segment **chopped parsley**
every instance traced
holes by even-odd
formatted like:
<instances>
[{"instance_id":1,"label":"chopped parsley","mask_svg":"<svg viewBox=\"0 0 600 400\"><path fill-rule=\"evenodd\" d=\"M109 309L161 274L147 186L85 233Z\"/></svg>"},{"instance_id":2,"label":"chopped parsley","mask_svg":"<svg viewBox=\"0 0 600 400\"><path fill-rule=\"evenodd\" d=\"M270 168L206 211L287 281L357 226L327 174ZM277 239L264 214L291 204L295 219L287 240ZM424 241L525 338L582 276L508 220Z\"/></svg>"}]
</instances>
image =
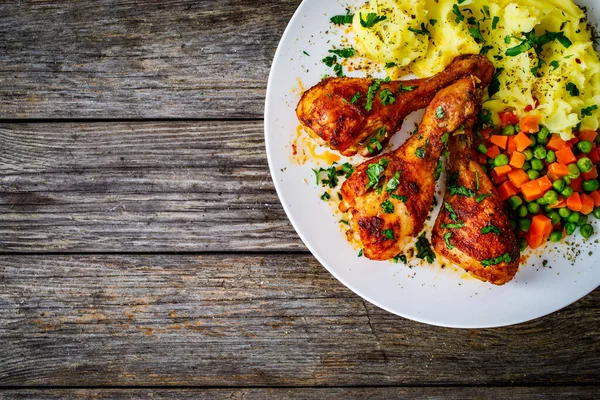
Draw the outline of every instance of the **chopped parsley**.
<instances>
[{"instance_id":1,"label":"chopped parsley","mask_svg":"<svg viewBox=\"0 0 600 400\"><path fill-rule=\"evenodd\" d=\"M354 167L349 163L344 163L343 165L342 163L341 169L345 174L345 178L349 178L352 174L354 171Z\"/></svg>"},{"instance_id":2,"label":"chopped parsley","mask_svg":"<svg viewBox=\"0 0 600 400\"><path fill-rule=\"evenodd\" d=\"M335 56L328 56L324 58L323 57L322 61L326 66L331 67L337 62L337 57Z\"/></svg>"},{"instance_id":3,"label":"chopped parsley","mask_svg":"<svg viewBox=\"0 0 600 400\"><path fill-rule=\"evenodd\" d=\"M580 95L580 92L578 88L574 83L570 82L566 85L566 89L570 94L570 95L575 97Z\"/></svg>"},{"instance_id":4,"label":"chopped parsley","mask_svg":"<svg viewBox=\"0 0 600 400\"><path fill-rule=\"evenodd\" d=\"M486 55L489 51L493 49L493 46L489 45L484 45L486 46L482 46L482 47L479 54L482 55Z\"/></svg>"},{"instance_id":5,"label":"chopped parsley","mask_svg":"<svg viewBox=\"0 0 600 400\"><path fill-rule=\"evenodd\" d=\"M429 139L426 139L424 146L418 147L415 151L415 155L419 158L424 159L426 154L426 149L429 143Z\"/></svg>"},{"instance_id":6,"label":"chopped parsley","mask_svg":"<svg viewBox=\"0 0 600 400\"><path fill-rule=\"evenodd\" d=\"M388 200L387 200L381 203L382 210L383 208L384 213L390 214L394 212L394 207L393 203Z\"/></svg>"},{"instance_id":7,"label":"chopped parsley","mask_svg":"<svg viewBox=\"0 0 600 400\"><path fill-rule=\"evenodd\" d=\"M383 148L383 147L379 141L375 138L371 138L367 144L366 145L367 151L368 149L369 154L373 154L374 153L377 151L381 151ZM374 148L372 148L370 144L372 144L376 147Z\"/></svg>"},{"instance_id":8,"label":"chopped parsley","mask_svg":"<svg viewBox=\"0 0 600 400\"><path fill-rule=\"evenodd\" d=\"M381 91L379 95L383 106L385 106L393 104L396 100L393 94L390 90L386 88Z\"/></svg>"},{"instance_id":9,"label":"chopped parsley","mask_svg":"<svg viewBox=\"0 0 600 400\"><path fill-rule=\"evenodd\" d=\"M457 4L454 4L453 7L453 12L455 15L455 22L458 23L462 21L464 21L464 17L461 12ZM459 4L461 4L460 0L459 0Z\"/></svg>"},{"instance_id":10,"label":"chopped parsley","mask_svg":"<svg viewBox=\"0 0 600 400\"><path fill-rule=\"evenodd\" d=\"M382 233L390 240L394 240L394 234L392 229L386 229L388 230L383 230Z\"/></svg>"},{"instance_id":11,"label":"chopped parsley","mask_svg":"<svg viewBox=\"0 0 600 400\"><path fill-rule=\"evenodd\" d=\"M446 232L443 237L447 248L449 250L451 250L455 248L456 247L451 244L450 243L449 241L450 237L454 234L451 232Z\"/></svg>"},{"instance_id":12,"label":"chopped parsley","mask_svg":"<svg viewBox=\"0 0 600 400\"><path fill-rule=\"evenodd\" d=\"M501 19L497 16L494 16L492 23L492 29L494 30L496 29L498 24L500 20Z\"/></svg>"},{"instance_id":13,"label":"chopped parsley","mask_svg":"<svg viewBox=\"0 0 600 400\"><path fill-rule=\"evenodd\" d=\"M477 170L475 174L476 178L476 190L477 192L480 188L480 184L478 171Z\"/></svg>"},{"instance_id":14,"label":"chopped parsley","mask_svg":"<svg viewBox=\"0 0 600 400\"><path fill-rule=\"evenodd\" d=\"M466 197L475 197L476 193L472 190L458 184L458 173L459 172L455 171L448 176L447 187L449 190L450 195L458 195Z\"/></svg>"},{"instance_id":15,"label":"chopped parsley","mask_svg":"<svg viewBox=\"0 0 600 400\"><path fill-rule=\"evenodd\" d=\"M390 161L384 158L383 158L377 163L373 163L368 165L367 172L367 176L369 180L366 186L367 189L374 188L378 185L382 174Z\"/></svg>"},{"instance_id":16,"label":"chopped parsley","mask_svg":"<svg viewBox=\"0 0 600 400\"><path fill-rule=\"evenodd\" d=\"M573 43L565 36L563 32L550 32L546 31L543 35L537 37L534 29L531 31L523 34L524 38L516 38L517 40L521 40L521 43L506 50L505 55L513 57L528 51L533 47L538 55L542 52L544 45L553 41L556 40L564 46L562 47L569 48Z\"/></svg>"},{"instance_id":17,"label":"chopped parsley","mask_svg":"<svg viewBox=\"0 0 600 400\"><path fill-rule=\"evenodd\" d=\"M498 68L493 76L493 77L488 87L488 94L490 98L498 92L500 91L500 85L499 78L500 74L504 71L504 68Z\"/></svg>"},{"instance_id":18,"label":"chopped parsley","mask_svg":"<svg viewBox=\"0 0 600 400\"><path fill-rule=\"evenodd\" d=\"M476 202L479 203L485 199L486 198L492 195L491 193L486 193L488 194L481 194L476 197Z\"/></svg>"},{"instance_id":19,"label":"chopped parsley","mask_svg":"<svg viewBox=\"0 0 600 400\"><path fill-rule=\"evenodd\" d=\"M358 252L358 257L362 257L363 255L363 249L360 249L359 254Z\"/></svg>"},{"instance_id":20,"label":"chopped parsley","mask_svg":"<svg viewBox=\"0 0 600 400\"><path fill-rule=\"evenodd\" d=\"M431 34L427 27L424 23L421 23L421 27L420 29L416 29L411 27L408 28L408 30L416 34L431 36Z\"/></svg>"},{"instance_id":21,"label":"chopped parsley","mask_svg":"<svg viewBox=\"0 0 600 400\"><path fill-rule=\"evenodd\" d=\"M350 14L350 10L347 10L347 11L346 15L337 15L330 18L330 20L333 24L340 25L353 23L352 22L354 15L355 14Z\"/></svg>"},{"instance_id":22,"label":"chopped parsley","mask_svg":"<svg viewBox=\"0 0 600 400\"><path fill-rule=\"evenodd\" d=\"M447 132L442 135L441 140L442 144L446 147L450 136L449 132Z\"/></svg>"},{"instance_id":23,"label":"chopped parsley","mask_svg":"<svg viewBox=\"0 0 600 400\"><path fill-rule=\"evenodd\" d=\"M554 70L558 69L560 65L558 61L556 60L553 61L549 64L553 69Z\"/></svg>"},{"instance_id":24,"label":"chopped parsley","mask_svg":"<svg viewBox=\"0 0 600 400\"><path fill-rule=\"evenodd\" d=\"M363 17L362 13L359 14L360 22L361 26L365 28L371 28L376 24L379 22L386 20L388 18L385 16L380 16L375 13L368 13L365 20Z\"/></svg>"},{"instance_id":25,"label":"chopped parsley","mask_svg":"<svg viewBox=\"0 0 600 400\"><path fill-rule=\"evenodd\" d=\"M340 192L337 192L338 199L341 201L343 200L343 196L342 195Z\"/></svg>"},{"instance_id":26,"label":"chopped parsley","mask_svg":"<svg viewBox=\"0 0 600 400\"><path fill-rule=\"evenodd\" d=\"M417 253L416 257L420 259L425 259L428 263L432 263L436 257L435 253L432 251L430 243L423 233L418 239L416 243Z\"/></svg>"},{"instance_id":27,"label":"chopped parsley","mask_svg":"<svg viewBox=\"0 0 600 400\"><path fill-rule=\"evenodd\" d=\"M406 202L407 200L408 199L404 196L395 194L391 194L390 196L391 198L402 202Z\"/></svg>"},{"instance_id":28,"label":"chopped parsley","mask_svg":"<svg viewBox=\"0 0 600 400\"><path fill-rule=\"evenodd\" d=\"M361 96L360 92L357 92L352 98L350 101L351 104L353 104L357 102L360 98Z\"/></svg>"},{"instance_id":29,"label":"chopped parsley","mask_svg":"<svg viewBox=\"0 0 600 400\"><path fill-rule=\"evenodd\" d=\"M586 108L583 108L581 111L581 115L582 117L591 116L593 111L598 110L598 105L593 105Z\"/></svg>"},{"instance_id":30,"label":"chopped parsley","mask_svg":"<svg viewBox=\"0 0 600 400\"><path fill-rule=\"evenodd\" d=\"M376 93L379 89L381 84L381 80L377 79L375 79L373 83L370 85L368 89L366 101L365 108L366 111L370 111L372 108L374 98Z\"/></svg>"},{"instance_id":31,"label":"chopped parsley","mask_svg":"<svg viewBox=\"0 0 600 400\"><path fill-rule=\"evenodd\" d=\"M310 56L310 54L309 54L305 51L303 51L303 54L307 55L305 56Z\"/></svg>"},{"instance_id":32,"label":"chopped parsley","mask_svg":"<svg viewBox=\"0 0 600 400\"><path fill-rule=\"evenodd\" d=\"M341 64L335 64L333 68L334 71L338 77L343 77L344 75L343 71L342 66Z\"/></svg>"},{"instance_id":33,"label":"chopped parsley","mask_svg":"<svg viewBox=\"0 0 600 400\"><path fill-rule=\"evenodd\" d=\"M402 83L400 84L399 93L408 92L409 92L419 87L417 86L404 86Z\"/></svg>"},{"instance_id":34,"label":"chopped parsley","mask_svg":"<svg viewBox=\"0 0 600 400\"><path fill-rule=\"evenodd\" d=\"M442 223L441 226L442 229L459 229L464 227L464 221L459 221L456 223L452 223L448 224Z\"/></svg>"},{"instance_id":35,"label":"chopped parsley","mask_svg":"<svg viewBox=\"0 0 600 400\"><path fill-rule=\"evenodd\" d=\"M484 260L481 261L482 266L486 267L496 265L502 263L500 262L505 262L507 263L512 261L511 256L507 253L506 253L501 256Z\"/></svg>"},{"instance_id":36,"label":"chopped parsley","mask_svg":"<svg viewBox=\"0 0 600 400\"><path fill-rule=\"evenodd\" d=\"M388 182L386 185L386 192L391 192L395 190L398 186L400 182L399 181L401 173L400 172L396 172Z\"/></svg>"},{"instance_id":37,"label":"chopped parsley","mask_svg":"<svg viewBox=\"0 0 600 400\"><path fill-rule=\"evenodd\" d=\"M448 202L444 202L444 207L449 213L450 218L454 221L458 221L458 218L452 206Z\"/></svg>"},{"instance_id":38,"label":"chopped parsley","mask_svg":"<svg viewBox=\"0 0 600 400\"><path fill-rule=\"evenodd\" d=\"M392 261L397 264L400 260L401 261L405 264L408 262L407 257L404 255L400 254L394 257L393 257Z\"/></svg>"},{"instance_id":39,"label":"chopped parsley","mask_svg":"<svg viewBox=\"0 0 600 400\"><path fill-rule=\"evenodd\" d=\"M491 224L488 225L488 226L481 228L481 233L484 234L494 233L499 234L501 233L501 230L495 226Z\"/></svg>"},{"instance_id":40,"label":"chopped parsley","mask_svg":"<svg viewBox=\"0 0 600 400\"><path fill-rule=\"evenodd\" d=\"M445 116L445 112L443 107L441 105L437 107L435 111L436 118L441 119Z\"/></svg>"},{"instance_id":41,"label":"chopped parsley","mask_svg":"<svg viewBox=\"0 0 600 400\"><path fill-rule=\"evenodd\" d=\"M327 201L332 197L329 195L330 194L326 192L322 194L320 198L324 201Z\"/></svg>"},{"instance_id":42,"label":"chopped parsley","mask_svg":"<svg viewBox=\"0 0 600 400\"><path fill-rule=\"evenodd\" d=\"M349 48L343 49L329 50L330 53L334 54L343 58L348 58L354 56L355 52L355 49L351 47Z\"/></svg>"},{"instance_id":43,"label":"chopped parsley","mask_svg":"<svg viewBox=\"0 0 600 400\"><path fill-rule=\"evenodd\" d=\"M391 68L397 65L395 62L388 62L386 63L384 68L387 69Z\"/></svg>"},{"instance_id":44,"label":"chopped parsley","mask_svg":"<svg viewBox=\"0 0 600 400\"><path fill-rule=\"evenodd\" d=\"M430 19L430 21L429 21L431 25L431 26L435 26L435 25L438 21L435 19Z\"/></svg>"},{"instance_id":45,"label":"chopped parsley","mask_svg":"<svg viewBox=\"0 0 600 400\"><path fill-rule=\"evenodd\" d=\"M349 222L347 221L348 220L342 219L338 222L345 224L345 225L349 225Z\"/></svg>"},{"instance_id":46,"label":"chopped parsley","mask_svg":"<svg viewBox=\"0 0 600 400\"><path fill-rule=\"evenodd\" d=\"M434 177L436 181L439 179L443 170L443 160L440 158L438 161L434 174Z\"/></svg>"}]
</instances>

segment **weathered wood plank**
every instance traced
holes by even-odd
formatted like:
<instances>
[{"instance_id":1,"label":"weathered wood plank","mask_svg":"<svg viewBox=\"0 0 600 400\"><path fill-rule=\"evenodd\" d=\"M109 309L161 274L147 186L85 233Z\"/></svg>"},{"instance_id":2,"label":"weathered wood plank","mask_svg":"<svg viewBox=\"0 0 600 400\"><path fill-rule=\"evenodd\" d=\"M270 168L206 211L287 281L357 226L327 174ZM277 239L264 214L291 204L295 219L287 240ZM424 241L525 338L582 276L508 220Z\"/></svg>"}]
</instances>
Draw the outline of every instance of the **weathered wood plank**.
<instances>
[{"instance_id":1,"label":"weathered wood plank","mask_svg":"<svg viewBox=\"0 0 600 400\"><path fill-rule=\"evenodd\" d=\"M63 389L47 389L43 390L23 389L0 392L0 399L6 400L29 399L62 399L66 398L83 399L153 399L244 400L259 400L270 399L293 400L297 399L312 400L343 399L347 400L410 399L435 400L470 400L479 398L492 399L525 399L548 400L554 399L561 400L567 399L590 400L596 400L600 394L600 388L591 386L581 387L456 387L452 388L438 387L401 388L396 387L356 388L316 388L264 389L254 388L232 389L161 389L157 390L143 389L77 389L73 390Z\"/></svg>"},{"instance_id":2,"label":"weathered wood plank","mask_svg":"<svg viewBox=\"0 0 600 400\"><path fill-rule=\"evenodd\" d=\"M531 323L498 329L456 330L421 325L392 315L362 301L337 282L309 255L240 255L222 255L58 255L0 256L0 386L39 385L83 386L155 386L178 385L211 386L251 386L472 385L544 385L597 384L600 377L600 295L597 291L564 310Z\"/></svg>"},{"instance_id":3,"label":"weathered wood plank","mask_svg":"<svg viewBox=\"0 0 600 400\"><path fill-rule=\"evenodd\" d=\"M287 219L275 192L266 161L262 121L251 122L150 123L0 124L0 250L5 251L215 251L239 250L305 250Z\"/></svg>"},{"instance_id":4,"label":"weathered wood plank","mask_svg":"<svg viewBox=\"0 0 600 400\"><path fill-rule=\"evenodd\" d=\"M205 1L185 0L133 1L87 0L74 2L54 1L37 1L1 2L0 10L0 118L157 118L176 117L199 118L262 118L267 77L278 41L300 0L262 0L259 5L253 0L219 0Z\"/></svg>"}]
</instances>

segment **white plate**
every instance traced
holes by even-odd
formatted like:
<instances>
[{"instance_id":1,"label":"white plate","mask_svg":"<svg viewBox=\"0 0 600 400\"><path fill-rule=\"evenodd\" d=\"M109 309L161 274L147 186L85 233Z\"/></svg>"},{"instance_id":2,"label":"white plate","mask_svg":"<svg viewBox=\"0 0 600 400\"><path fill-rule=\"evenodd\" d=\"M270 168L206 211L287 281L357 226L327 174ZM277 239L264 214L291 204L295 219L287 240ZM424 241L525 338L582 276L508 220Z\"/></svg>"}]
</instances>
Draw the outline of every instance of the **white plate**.
<instances>
[{"instance_id":1,"label":"white plate","mask_svg":"<svg viewBox=\"0 0 600 400\"><path fill-rule=\"evenodd\" d=\"M309 162L301 165L291 161L292 145L299 124L294 111L300 96L299 81L308 87L318 83L324 73L332 73L321 61L339 38L327 30L336 31L328 21L331 16L344 13L345 2L337 0L304 0L289 23L276 52L268 83L265 112L265 141L270 170L280 199L291 222L303 241L313 254L337 279L366 300L390 312L413 320L440 326L463 328L478 328L503 326L531 320L559 310L586 295L600 285L600 250L597 245L600 234L600 225L594 221L596 234L586 243L575 233L577 247L561 244L559 252L550 245L546 247L543 255L532 255L520 269L515 279L504 286L498 287L468 277L453 267L442 269L439 264L424 267L415 263L414 267L388 262L376 262L357 257L358 251L348 243L338 222L341 217L334 214L334 206L319 199L324 189L316 186L312 169L317 164ZM575 0L580 5L588 7L589 20L597 23L600 19L600 7L591 7L598 0ZM395 139L396 145L404 140L405 134L400 132ZM413 121L419 120L419 115L411 115ZM405 127L414 126L411 121L406 121ZM352 163L357 164L361 161L357 156Z\"/></svg>"}]
</instances>

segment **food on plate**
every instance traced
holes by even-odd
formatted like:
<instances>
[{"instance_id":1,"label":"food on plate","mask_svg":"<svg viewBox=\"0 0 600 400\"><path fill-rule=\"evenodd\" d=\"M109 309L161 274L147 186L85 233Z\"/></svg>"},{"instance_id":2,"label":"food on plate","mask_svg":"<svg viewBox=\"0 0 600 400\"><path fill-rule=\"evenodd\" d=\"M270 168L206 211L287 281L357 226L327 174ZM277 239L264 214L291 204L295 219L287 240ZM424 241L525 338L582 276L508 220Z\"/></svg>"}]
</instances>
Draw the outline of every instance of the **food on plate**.
<instances>
[{"instance_id":1,"label":"food on plate","mask_svg":"<svg viewBox=\"0 0 600 400\"><path fill-rule=\"evenodd\" d=\"M430 78L418 80L394 81L365 78L327 78L304 93L296 109L297 117L312 135L320 138L333 149L344 155L353 155L359 152L364 156L371 156L377 154L400 128L405 117L414 111L425 107L440 89L466 76L473 75L479 78L486 85L490 82L494 73L492 64L485 56L470 55L457 57L445 70Z\"/></svg>"},{"instance_id":2,"label":"food on plate","mask_svg":"<svg viewBox=\"0 0 600 400\"><path fill-rule=\"evenodd\" d=\"M343 200L340 204L341 211L351 210L354 230L358 233L366 257L375 260L386 260L397 256L412 238L421 231L432 204L436 182L442 167L440 160L450 133L456 131L468 120L476 116L481 104L482 86L478 78L469 76L461 79L439 91L427 108L418 130L397 150L371 159L358 166L355 171L344 183L341 190Z\"/></svg>"},{"instance_id":3,"label":"food on plate","mask_svg":"<svg viewBox=\"0 0 600 400\"><path fill-rule=\"evenodd\" d=\"M478 156L470 146L472 138L472 131L475 121L470 120L463 135L451 135L448 144L448 164L446 188L442 206L432 230L432 243L434 251L461 267L478 279L498 285L504 284L512 279L518 270L520 255L520 249L504 203L499 196L496 189L478 160Z\"/></svg>"},{"instance_id":4,"label":"food on plate","mask_svg":"<svg viewBox=\"0 0 600 400\"><path fill-rule=\"evenodd\" d=\"M508 107L514 108L519 116L534 115L552 132L561 134L564 139L569 139L573 131L598 129L600 125L600 63L594 46L592 33L587 25L585 13L571 0L371 0L353 14L352 26L357 42L357 53L396 69L396 73L412 72L421 77L438 73L459 54L484 54L493 61L497 71L494 82L488 89L489 96L483 107L496 115Z\"/></svg>"}]
</instances>

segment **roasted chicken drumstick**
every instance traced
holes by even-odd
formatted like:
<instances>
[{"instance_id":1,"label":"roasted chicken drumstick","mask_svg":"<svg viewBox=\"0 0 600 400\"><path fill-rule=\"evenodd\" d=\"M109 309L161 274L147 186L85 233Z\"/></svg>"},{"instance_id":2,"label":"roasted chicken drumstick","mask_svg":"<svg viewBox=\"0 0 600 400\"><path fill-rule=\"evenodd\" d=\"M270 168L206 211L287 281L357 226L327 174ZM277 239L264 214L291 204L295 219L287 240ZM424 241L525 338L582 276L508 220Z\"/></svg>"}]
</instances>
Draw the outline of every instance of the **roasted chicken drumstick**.
<instances>
[{"instance_id":1,"label":"roasted chicken drumstick","mask_svg":"<svg viewBox=\"0 0 600 400\"><path fill-rule=\"evenodd\" d=\"M320 137L328 146L346 156L351 156L360 151L361 155L368 157L377 154L400 128L404 119L411 113L427 106L439 90L466 76L476 76L482 82L482 86L487 86L493 77L494 69L492 63L484 56L474 55L458 56L443 72L426 79L388 82L369 78L327 78L304 93L296 109L298 119L308 130L311 135Z\"/></svg>"},{"instance_id":2,"label":"roasted chicken drumstick","mask_svg":"<svg viewBox=\"0 0 600 400\"><path fill-rule=\"evenodd\" d=\"M443 142L448 137L447 132L453 132L467 120L477 114L481 101L481 91L476 77L466 77L443 89L437 94L427 109L417 132L395 151L372 159L358 166L355 172L342 186L341 191L343 199L340 205L341 212L351 209L353 220L353 229L358 232L363 246L365 256L374 260L384 260L392 258L399 254L409 241L421 231L432 204L436 181L435 170L445 146Z\"/></svg>"},{"instance_id":3,"label":"roasted chicken drumstick","mask_svg":"<svg viewBox=\"0 0 600 400\"><path fill-rule=\"evenodd\" d=\"M432 243L434 251L461 267L478 279L498 285L502 285L512 279L518 270L520 252L517 240L504 205L487 175L477 160L475 153L468 145L470 129L466 135L451 136L449 143L448 177L443 205L435 223L432 233Z\"/></svg>"}]
</instances>

